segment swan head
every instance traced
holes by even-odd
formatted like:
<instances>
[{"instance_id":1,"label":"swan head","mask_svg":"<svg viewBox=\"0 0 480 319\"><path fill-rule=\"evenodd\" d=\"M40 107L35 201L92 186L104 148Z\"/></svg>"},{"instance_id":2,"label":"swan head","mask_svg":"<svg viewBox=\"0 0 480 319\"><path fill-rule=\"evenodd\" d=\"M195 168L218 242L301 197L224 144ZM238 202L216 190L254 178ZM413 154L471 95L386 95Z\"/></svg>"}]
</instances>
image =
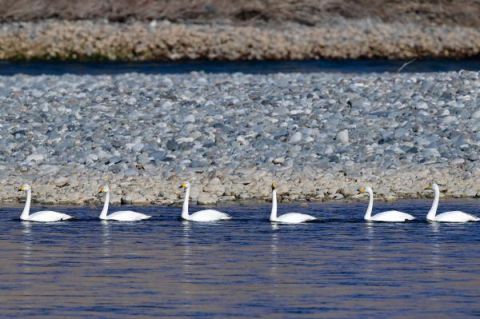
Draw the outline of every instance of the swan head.
<instances>
[{"instance_id":1,"label":"swan head","mask_svg":"<svg viewBox=\"0 0 480 319\"><path fill-rule=\"evenodd\" d=\"M271 189L272 187L272 191L276 190L276 186L277 187L275 182L272 182Z\"/></svg>"},{"instance_id":2,"label":"swan head","mask_svg":"<svg viewBox=\"0 0 480 319\"><path fill-rule=\"evenodd\" d=\"M188 182L184 182L178 187L181 189L185 189L190 188L190 183Z\"/></svg>"},{"instance_id":3,"label":"swan head","mask_svg":"<svg viewBox=\"0 0 480 319\"><path fill-rule=\"evenodd\" d=\"M370 186L362 187L364 186L360 187L358 191L359 191L360 194L368 193L370 193L368 194L373 193L373 191L371 187Z\"/></svg>"},{"instance_id":4,"label":"swan head","mask_svg":"<svg viewBox=\"0 0 480 319\"><path fill-rule=\"evenodd\" d=\"M437 185L434 181L431 186L429 184L427 187L426 186L424 190L432 190L433 188L433 191L439 191L439 188L438 183Z\"/></svg>"},{"instance_id":5,"label":"swan head","mask_svg":"<svg viewBox=\"0 0 480 319\"><path fill-rule=\"evenodd\" d=\"M107 185L103 185L105 186L102 186L99 188L98 193L106 193L110 191L109 188L109 186Z\"/></svg>"},{"instance_id":6,"label":"swan head","mask_svg":"<svg viewBox=\"0 0 480 319\"><path fill-rule=\"evenodd\" d=\"M21 185L18 189L18 191L27 191L31 190L31 186L28 184L25 184Z\"/></svg>"}]
</instances>

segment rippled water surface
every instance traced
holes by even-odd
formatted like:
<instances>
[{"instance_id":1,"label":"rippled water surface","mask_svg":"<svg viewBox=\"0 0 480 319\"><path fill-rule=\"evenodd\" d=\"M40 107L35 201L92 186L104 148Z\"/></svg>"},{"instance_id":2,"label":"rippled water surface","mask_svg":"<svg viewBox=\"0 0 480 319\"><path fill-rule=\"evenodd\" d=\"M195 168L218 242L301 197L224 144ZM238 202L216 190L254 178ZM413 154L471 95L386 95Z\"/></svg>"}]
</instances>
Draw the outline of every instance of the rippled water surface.
<instances>
[{"instance_id":1,"label":"rippled water surface","mask_svg":"<svg viewBox=\"0 0 480 319\"><path fill-rule=\"evenodd\" d=\"M308 212L321 218L321 222L303 225L272 225L267 220L269 204L221 207L235 218L230 221L209 224L189 223L178 220L179 207L138 207L138 211L151 213L155 218L145 222L131 223L103 223L95 218L100 208L56 208L79 217L77 221L49 224L24 223L17 220L21 208L0 208L0 311L1 317L87 318L170 317L226 318L231 317L294 318L410 318L414 317L451 318L480 316L480 223L458 224L428 224L423 219L430 203L426 201L402 201L395 203L378 203L375 210L394 208L410 212L422 220L402 224L368 224L361 220L366 203L320 203L307 206L281 205L280 211L292 210ZM442 203L441 209L459 209L480 215L480 201L451 202Z\"/></svg>"},{"instance_id":2,"label":"rippled water surface","mask_svg":"<svg viewBox=\"0 0 480 319\"><path fill-rule=\"evenodd\" d=\"M165 62L78 62L46 61L0 61L0 75L9 75L22 74L35 75L48 74L52 75L73 74L83 75L87 74L94 75L109 74L113 75L133 72L145 74L166 74L198 72L215 73L234 73L238 72L252 74L284 73L299 72L305 73L318 72L354 73L391 72L441 72L467 70L480 71L480 58L473 59L425 59L403 60L359 59L288 61L191 61Z\"/></svg>"}]
</instances>

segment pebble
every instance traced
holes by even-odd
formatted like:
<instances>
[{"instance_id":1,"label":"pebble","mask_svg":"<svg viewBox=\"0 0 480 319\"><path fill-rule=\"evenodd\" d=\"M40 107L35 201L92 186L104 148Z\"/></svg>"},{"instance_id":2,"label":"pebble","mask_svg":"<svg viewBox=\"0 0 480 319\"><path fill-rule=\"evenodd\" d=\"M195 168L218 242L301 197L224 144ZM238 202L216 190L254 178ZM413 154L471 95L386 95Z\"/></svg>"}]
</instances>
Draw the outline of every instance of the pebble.
<instances>
[{"instance_id":1,"label":"pebble","mask_svg":"<svg viewBox=\"0 0 480 319\"><path fill-rule=\"evenodd\" d=\"M289 142L293 144L295 144L301 142L302 138L302 134L299 132L295 132L290 138Z\"/></svg>"},{"instance_id":2,"label":"pebble","mask_svg":"<svg viewBox=\"0 0 480 319\"><path fill-rule=\"evenodd\" d=\"M336 136L336 138L340 143L344 144L348 144L349 142L349 134L348 130L343 130L339 132L338 132Z\"/></svg>"},{"instance_id":3,"label":"pebble","mask_svg":"<svg viewBox=\"0 0 480 319\"><path fill-rule=\"evenodd\" d=\"M45 157L43 156L45 155L37 154L31 154L33 155L29 155L26 159L27 162L39 162L43 161Z\"/></svg>"},{"instance_id":4,"label":"pebble","mask_svg":"<svg viewBox=\"0 0 480 319\"><path fill-rule=\"evenodd\" d=\"M271 161L275 164L279 164L280 165L285 163L285 158L283 157L278 157L280 158L276 158Z\"/></svg>"},{"instance_id":5,"label":"pebble","mask_svg":"<svg viewBox=\"0 0 480 319\"><path fill-rule=\"evenodd\" d=\"M187 123L194 123L195 121L195 116L191 114L189 115L188 115L184 118L184 122Z\"/></svg>"}]
</instances>

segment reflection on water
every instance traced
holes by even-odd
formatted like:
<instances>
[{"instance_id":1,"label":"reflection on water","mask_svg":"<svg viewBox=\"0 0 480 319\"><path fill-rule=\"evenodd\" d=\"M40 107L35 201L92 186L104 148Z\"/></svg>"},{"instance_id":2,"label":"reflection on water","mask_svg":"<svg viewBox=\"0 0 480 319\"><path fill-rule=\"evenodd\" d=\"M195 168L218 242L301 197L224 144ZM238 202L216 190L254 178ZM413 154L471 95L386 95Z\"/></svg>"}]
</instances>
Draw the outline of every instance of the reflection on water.
<instances>
[{"instance_id":1,"label":"reflection on water","mask_svg":"<svg viewBox=\"0 0 480 319\"><path fill-rule=\"evenodd\" d=\"M182 234L182 268L183 272L181 278L179 278L179 281L182 282L182 290L184 298L188 298L190 294L189 288L190 284L190 276L193 272L192 263L192 250L190 242L191 222L187 221L182 221L182 230L181 228Z\"/></svg>"},{"instance_id":2,"label":"reflection on water","mask_svg":"<svg viewBox=\"0 0 480 319\"><path fill-rule=\"evenodd\" d=\"M111 239L110 234L110 227L111 227L110 223L106 220L102 220L100 221L101 225L102 235L102 239L103 257L107 257L103 260L107 263L110 261L107 258L110 257L110 248L111 250L110 243Z\"/></svg>"},{"instance_id":3,"label":"reflection on water","mask_svg":"<svg viewBox=\"0 0 480 319\"><path fill-rule=\"evenodd\" d=\"M370 273L374 272L374 268L373 266L375 262L376 257L375 254L376 254L375 245L376 242L374 237L375 233L375 223L371 222L364 222L364 226L366 230L365 241L366 245L365 256L367 261L364 268L366 272Z\"/></svg>"},{"instance_id":4,"label":"reflection on water","mask_svg":"<svg viewBox=\"0 0 480 319\"><path fill-rule=\"evenodd\" d=\"M0 209L3 220L0 224L0 312L3 317L18 317L63 318L72 316L94 318L157 317L192 317L333 318L435 317L442 318L473 316L480 314L480 276L479 223L463 224L447 224L427 223L423 219L431 203L421 201L392 203L377 203L378 209L408 210L418 217L418 221L403 224L367 223L362 220L365 203L342 204L332 203L309 205L308 213L322 218L320 222L303 225L272 224L265 218L269 205L228 207L234 219L230 221L203 224L178 221L178 208L150 207L136 209L156 216L149 221L134 223L102 222L92 217L93 209L66 208L62 210L80 217L77 221L46 225L17 221L18 210ZM460 209L480 215L477 202L444 202L445 209ZM303 212L305 207L283 207Z\"/></svg>"},{"instance_id":5,"label":"reflection on water","mask_svg":"<svg viewBox=\"0 0 480 319\"><path fill-rule=\"evenodd\" d=\"M279 225L276 223L271 223L271 230L272 228L271 237L271 243L270 245L271 257L270 272L272 277L276 277L277 275L278 253L278 245L279 237L278 239L279 233L278 235Z\"/></svg>"},{"instance_id":6,"label":"reflection on water","mask_svg":"<svg viewBox=\"0 0 480 319\"><path fill-rule=\"evenodd\" d=\"M23 227L22 230L23 253L22 254L22 266L24 267L25 271L30 272L30 270L29 266L32 254L32 240L33 242L31 231L31 223L26 221L22 221L21 223Z\"/></svg>"}]
</instances>

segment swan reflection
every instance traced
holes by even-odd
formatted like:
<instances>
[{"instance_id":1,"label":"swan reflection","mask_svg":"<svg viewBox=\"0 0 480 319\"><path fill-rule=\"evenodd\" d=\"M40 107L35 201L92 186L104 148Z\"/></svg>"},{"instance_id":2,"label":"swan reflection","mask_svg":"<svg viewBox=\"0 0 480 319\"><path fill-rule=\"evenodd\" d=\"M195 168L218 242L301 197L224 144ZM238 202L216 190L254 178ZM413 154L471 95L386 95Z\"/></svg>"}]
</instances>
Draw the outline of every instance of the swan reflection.
<instances>
[{"instance_id":1,"label":"swan reflection","mask_svg":"<svg viewBox=\"0 0 480 319\"><path fill-rule=\"evenodd\" d=\"M30 263L32 256L32 244L33 240L32 235L32 227L31 222L27 221L22 221L22 225L23 245L24 247L22 255L22 262L23 266L28 266ZM29 271L28 267L26 271Z\"/></svg>"},{"instance_id":2,"label":"swan reflection","mask_svg":"<svg viewBox=\"0 0 480 319\"><path fill-rule=\"evenodd\" d=\"M106 220L102 220L101 222L102 234L102 252L104 257L111 257L111 227L110 223ZM107 258L106 262L110 261Z\"/></svg>"}]
</instances>

